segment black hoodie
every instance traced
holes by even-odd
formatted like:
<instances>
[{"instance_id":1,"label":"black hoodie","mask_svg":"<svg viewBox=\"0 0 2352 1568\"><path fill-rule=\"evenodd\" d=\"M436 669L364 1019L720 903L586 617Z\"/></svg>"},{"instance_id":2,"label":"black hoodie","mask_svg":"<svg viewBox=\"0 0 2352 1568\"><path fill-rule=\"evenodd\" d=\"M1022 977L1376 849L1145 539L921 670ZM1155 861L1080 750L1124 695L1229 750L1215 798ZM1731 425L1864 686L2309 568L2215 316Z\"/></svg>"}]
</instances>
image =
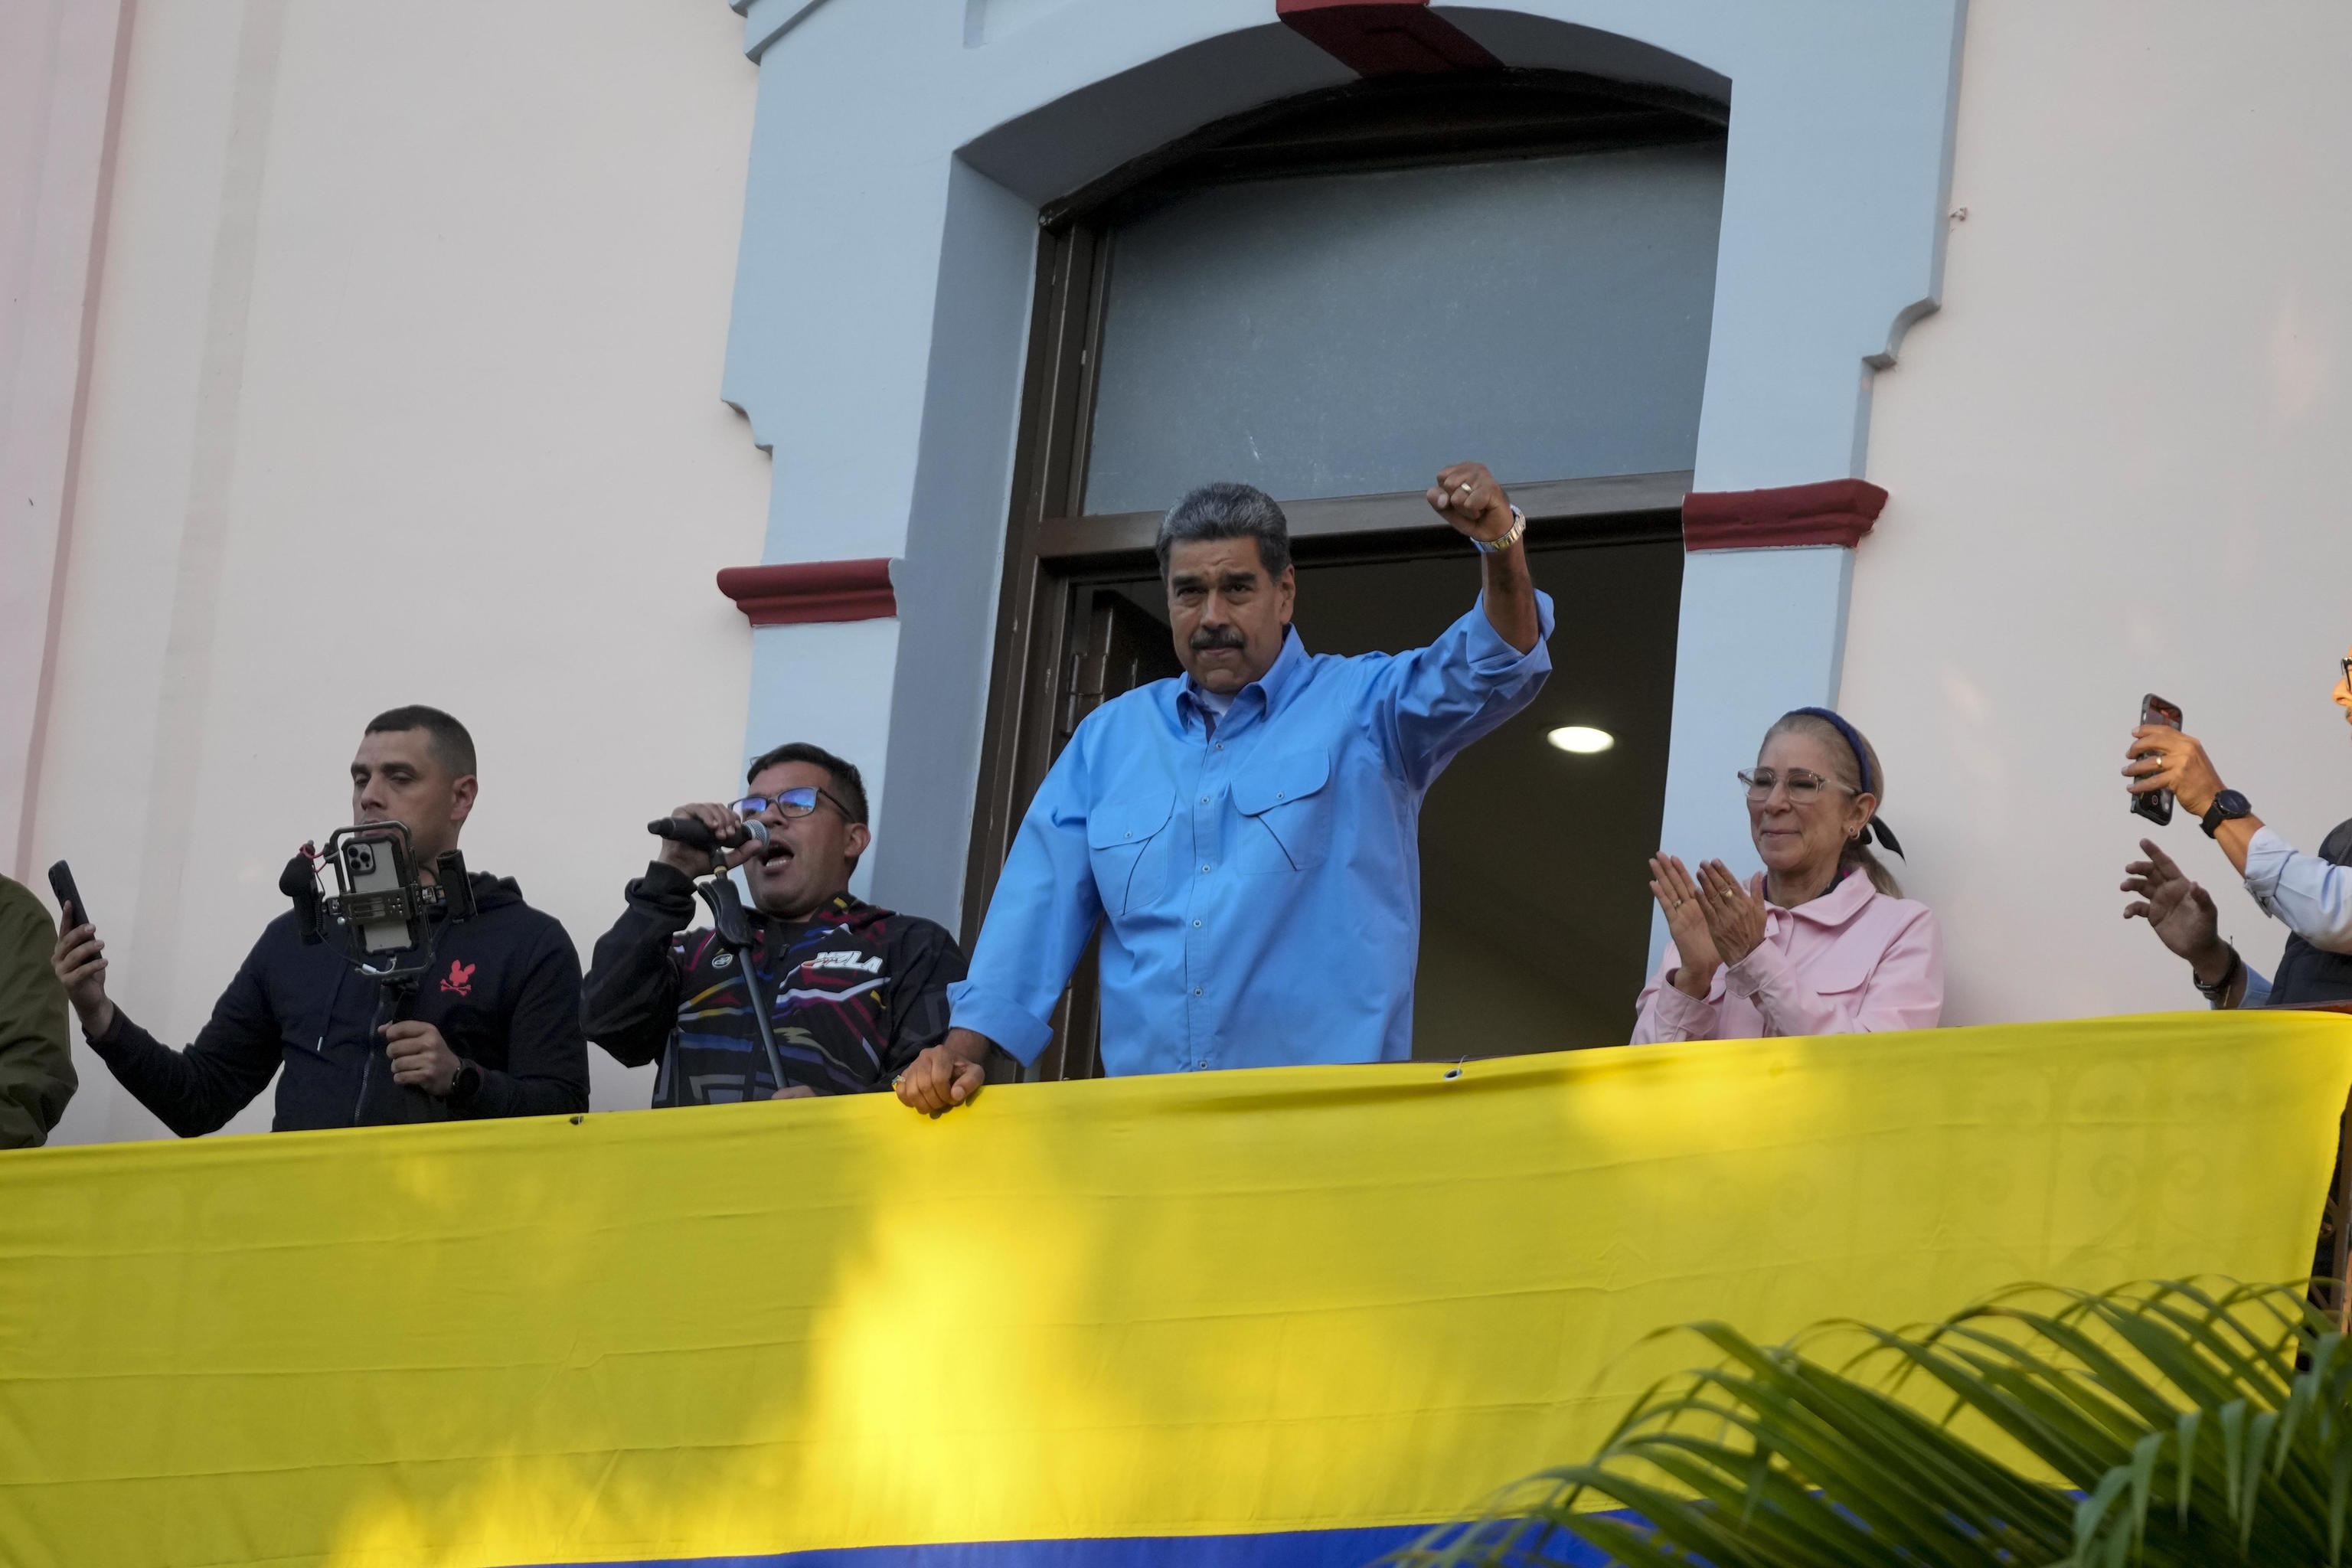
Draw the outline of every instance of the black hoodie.
<instances>
[{"instance_id":1,"label":"black hoodie","mask_svg":"<svg viewBox=\"0 0 2352 1568\"><path fill-rule=\"evenodd\" d=\"M526 905L514 880L478 873L471 878L478 913L441 928L432 966L392 1016L433 1024L457 1056L481 1068L479 1090L458 1106L392 1081L383 1042L373 1036L382 991L326 944L303 944L290 911L271 921L187 1050L165 1047L118 1009L106 1036L89 1043L137 1099L182 1137L217 1130L259 1093L281 1067L273 1129L281 1131L584 1111L590 1078L579 1017L581 973L575 948L557 921Z\"/></svg>"}]
</instances>

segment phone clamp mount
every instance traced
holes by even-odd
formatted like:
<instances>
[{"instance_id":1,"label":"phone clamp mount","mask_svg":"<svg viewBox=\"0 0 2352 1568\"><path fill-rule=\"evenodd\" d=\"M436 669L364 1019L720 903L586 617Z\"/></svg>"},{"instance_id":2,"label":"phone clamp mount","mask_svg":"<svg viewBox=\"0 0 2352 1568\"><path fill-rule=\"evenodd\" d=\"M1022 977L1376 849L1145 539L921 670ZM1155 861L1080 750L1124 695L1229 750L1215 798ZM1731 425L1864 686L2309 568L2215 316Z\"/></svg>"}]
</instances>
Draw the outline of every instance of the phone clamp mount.
<instances>
[{"instance_id":1,"label":"phone clamp mount","mask_svg":"<svg viewBox=\"0 0 2352 1568\"><path fill-rule=\"evenodd\" d=\"M746 987L751 1012L773 1082L780 1090L787 1084L766 999L761 994L765 985L753 963L755 938L737 886L729 872L720 868L697 883L696 890L709 908L718 941L732 952Z\"/></svg>"},{"instance_id":2,"label":"phone clamp mount","mask_svg":"<svg viewBox=\"0 0 2352 1568\"><path fill-rule=\"evenodd\" d=\"M406 826L394 820L338 828L321 851L307 841L285 867L278 887L292 901L302 942L330 942L357 972L391 988L410 985L430 969L440 935L449 922L471 919L478 910L462 855L453 848L436 858L432 884L419 881ZM331 868L337 891L326 894L320 879L321 868Z\"/></svg>"}]
</instances>

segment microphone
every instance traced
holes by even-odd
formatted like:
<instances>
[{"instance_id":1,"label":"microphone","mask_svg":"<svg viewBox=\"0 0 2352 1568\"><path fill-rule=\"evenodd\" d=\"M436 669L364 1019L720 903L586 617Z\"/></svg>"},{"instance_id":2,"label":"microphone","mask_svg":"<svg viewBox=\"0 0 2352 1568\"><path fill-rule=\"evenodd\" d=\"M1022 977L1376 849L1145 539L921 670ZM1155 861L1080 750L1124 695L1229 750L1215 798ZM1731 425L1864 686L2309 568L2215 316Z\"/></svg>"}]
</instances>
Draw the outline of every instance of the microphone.
<instances>
[{"instance_id":1,"label":"microphone","mask_svg":"<svg viewBox=\"0 0 2352 1568\"><path fill-rule=\"evenodd\" d=\"M710 849L739 847L747 842L755 842L762 846L769 843L771 836L766 825L756 820L748 820L723 836L716 835L701 821L694 818L672 816L649 822L647 831L656 837L693 847Z\"/></svg>"},{"instance_id":2,"label":"microphone","mask_svg":"<svg viewBox=\"0 0 2352 1568\"><path fill-rule=\"evenodd\" d=\"M279 891L290 899L296 914L299 939L304 944L315 944L323 941L323 909L314 870L312 845L306 842L282 870L278 884Z\"/></svg>"}]
</instances>

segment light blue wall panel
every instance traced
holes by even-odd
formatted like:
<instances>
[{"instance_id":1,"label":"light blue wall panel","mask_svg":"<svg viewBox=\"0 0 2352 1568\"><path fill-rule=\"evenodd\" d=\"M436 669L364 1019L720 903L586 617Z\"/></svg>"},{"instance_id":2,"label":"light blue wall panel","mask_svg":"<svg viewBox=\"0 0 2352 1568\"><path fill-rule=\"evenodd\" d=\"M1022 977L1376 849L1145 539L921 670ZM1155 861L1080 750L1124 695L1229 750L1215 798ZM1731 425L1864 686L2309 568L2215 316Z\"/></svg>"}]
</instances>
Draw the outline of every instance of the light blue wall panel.
<instances>
[{"instance_id":1,"label":"light blue wall panel","mask_svg":"<svg viewBox=\"0 0 2352 1568\"><path fill-rule=\"evenodd\" d=\"M1794 708L1834 703L1841 667L1853 552L1841 546L1693 552L1685 560L1677 633L1672 749L1663 821L1663 848L1693 865L1701 858L1720 858L1744 877L1761 868L1748 834L1744 797L1733 775L1754 763L1765 731L1776 717ZM1654 912L1650 962L1654 970L1667 940L1662 915Z\"/></svg>"},{"instance_id":2,"label":"light blue wall panel","mask_svg":"<svg viewBox=\"0 0 2352 1568\"><path fill-rule=\"evenodd\" d=\"M835 625L801 625L756 627L752 632L754 663L744 755L746 762L777 744L796 741L817 744L857 766L869 790L869 813L877 826L888 809L883 763L888 742L889 710L886 701L873 700L861 672L877 673L884 691L897 656L899 626L892 619L877 619ZM851 892L870 898L881 843L878 834L876 846L852 876Z\"/></svg>"},{"instance_id":3,"label":"light blue wall panel","mask_svg":"<svg viewBox=\"0 0 2352 1568\"><path fill-rule=\"evenodd\" d=\"M1015 397L1023 372L1035 248L1034 208L958 159L951 171L947 248L969 264L940 269L934 316L934 343L904 556L894 570L899 630L890 705L887 774L898 783L889 809L878 816L873 896L883 904L957 927L981 751L1003 541L1009 509Z\"/></svg>"}]
</instances>

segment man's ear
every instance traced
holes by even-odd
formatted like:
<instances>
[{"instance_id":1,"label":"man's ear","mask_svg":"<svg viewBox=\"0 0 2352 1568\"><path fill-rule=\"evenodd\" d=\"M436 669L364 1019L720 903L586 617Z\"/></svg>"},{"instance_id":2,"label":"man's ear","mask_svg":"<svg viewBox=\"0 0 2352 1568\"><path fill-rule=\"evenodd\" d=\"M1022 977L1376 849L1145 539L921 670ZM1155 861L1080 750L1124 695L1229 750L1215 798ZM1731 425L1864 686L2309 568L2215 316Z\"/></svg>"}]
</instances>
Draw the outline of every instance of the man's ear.
<instances>
[{"instance_id":1,"label":"man's ear","mask_svg":"<svg viewBox=\"0 0 2352 1568\"><path fill-rule=\"evenodd\" d=\"M860 859L870 846L873 836L866 824L852 823L847 826L844 847L847 857L853 865Z\"/></svg>"},{"instance_id":2,"label":"man's ear","mask_svg":"<svg viewBox=\"0 0 2352 1568\"><path fill-rule=\"evenodd\" d=\"M453 784L450 811L450 819L453 825L461 826L468 817L478 796L478 780L474 774L460 776Z\"/></svg>"},{"instance_id":3,"label":"man's ear","mask_svg":"<svg viewBox=\"0 0 2352 1568\"><path fill-rule=\"evenodd\" d=\"M1287 626L1292 620L1296 592L1296 565L1286 565L1275 584L1282 624Z\"/></svg>"}]
</instances>

